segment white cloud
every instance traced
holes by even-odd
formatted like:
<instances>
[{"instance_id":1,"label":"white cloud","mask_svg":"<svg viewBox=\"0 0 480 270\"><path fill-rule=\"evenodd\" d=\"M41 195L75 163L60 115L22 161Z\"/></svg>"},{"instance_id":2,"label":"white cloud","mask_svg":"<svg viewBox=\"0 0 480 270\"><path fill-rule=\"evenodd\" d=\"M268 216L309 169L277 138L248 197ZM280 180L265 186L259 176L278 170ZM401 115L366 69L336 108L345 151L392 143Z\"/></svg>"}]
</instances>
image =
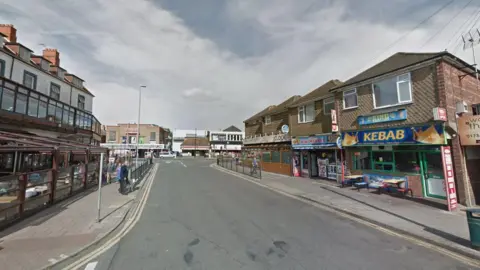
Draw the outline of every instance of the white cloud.
<instances>
[{"instance_id":1,"label":"white cloud","mask_svg":"<svg viewBox=\"0 0 480 270\"><path fill-rule=\"evenodd\" d=\"M396 23L388 23L384 21L390 15L380 7L395 5L400 9L407 9L409 1L372 1L365 5L375 7L378 12L368 15L375 19L360 17L345 17L351 10L348 1L312 1L276 0L233 0L228 2L224 12L234 23L254 25L256 30L265 35L272 47L267 53L246 58L241 57L233 51L218 46L214 41L198 35L180 18L149 1L109 0L0 0L0 20L4 23L13 23L17 26L19 41L40 53L39 43L60 49L62 65L85 80L87 86L96 96L94 103L94 112L99 120L106 124L135 121L138 101L138 85L146 84L142 101L142 122L154 123L172 128L216 128L233 124L240 126L243 120L271 104L276 104L295 94L304 94L327 80L335 78L344 80L396 51L443 50L451 37L474 8L469 9L448 27L444 27L445 22L459 9L451 8L441 13L425 28L419 29L407 36L395 46L385 51L385 47L407 31L405 25L411 26L413 22L406 20ZM442 26L446 29L424 47L421 46ZM436 7L424 8L424 17ZM238 43L244 44L250 41L238 39ZM472 57L460 54L468 61ZM452 49L459 43L453 42Z\"/></svg>"}]
</instances>

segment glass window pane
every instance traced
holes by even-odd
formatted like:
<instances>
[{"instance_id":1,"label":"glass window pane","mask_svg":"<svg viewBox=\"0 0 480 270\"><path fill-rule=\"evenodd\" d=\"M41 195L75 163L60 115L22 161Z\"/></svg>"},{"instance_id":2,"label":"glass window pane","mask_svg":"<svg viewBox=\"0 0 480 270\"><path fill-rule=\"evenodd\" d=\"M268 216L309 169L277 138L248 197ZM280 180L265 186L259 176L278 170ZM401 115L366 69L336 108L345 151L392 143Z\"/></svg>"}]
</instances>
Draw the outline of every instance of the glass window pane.
<instances>
[{"instance_id":1,"label":"glass window pane","mask_svg":"<svg viewBox=\"0 0 480 270\"><path fill-rule=\"evenodd\" d=\"M420 173L420 165L417 159L417 152L395 152L395 170L399 172L414 173ZM443 171L443 166L442 169Z\"/></svg>"},{"instance_id":2,"label":"glass window pane","mask_svg":"<svg viewBox=\"0 0 480 270\"><path fill-rule=\"evenodd\" d=\"M410 82L408 81L406 82L402 82L398 83L399 97L400 102L407 102L411 101L410 84Z\"/></svg>"},{"instance_id":3,"label":"glass window pane","mask_svg":"<svg viewBox=\"0 0 480 270\"><path fill-rule=\"evenodd\" d=\"M2 95L2 100L1 109L9 111L13 111L14 103L14 91L4 88Z\"/></svg>"},{"instance_id":4,"label":"glass window pane","mask_svg":"<svg viewBox=\"0 0 480 270\"><path fill-rule=\"evenodd\" d=\"M354 164L353 168L357 170L371 170L371 152L353 152L353 156L352 161L353 159Z\"/></svg>"},{"instance_id":5,"label":"glass window pane","mask_svg":"<svg viewBox=\"0 0 480 270\"><path fill-rule=\"evenodd\" d=\"M47 103L43 101L40 101L39 104L38 117L41 118L46 118L47 114Z\"/></svg>"},{"instance_id":6,"label":"glass window pane","mask_svg":"<svg viewBox=\"0 0 480 270\"><path fill-rule=\"evenodd\" d=\"M39 103L38 99L32 97L32 96L30 97L29 97L28 114L29 116L38 117L38 111Z\"/></svg>"},{"instance_id":7,"label":"glass window pane","mask_svg":"<svg viewBox=\"0 0 480 270\"><path fill-rule=\"evenodd\" d=\"M393 152L373 152L373 161L376 162L393 162Z\"/></svg>"},{"instance_id":8,"label":"glass window pane","mask_svg":"<svg viewBox=\"0 0 480 270\"><path fill-rule=\"evenodd\" d=\"M54 105L57 103L51 100L49 101L48 110L48 115L53 116L55 116L55 112L56 106Z\"/></svg>"},{"instance_id":9,"label":"glass window pane","mask_svg":"<svg viewBox=\"0 0 480 270\"><path fill-rule=\"evenodd\" d=\"M324 114L331 114L331 109L332 111L335 107L334 100L333 96L332 98L325 99L323 103L324 107Z\"/></svg>"},{"instance_id":10,"label":"glass window pane","mask_svg":"<svg viewBox=\"0 0 480 270\"><path fill-rule=\"evenodd\" d=\"M62 123L67 124L68 124L68 120L69 112L68 110L64 108L63 113L63 118Z\"/></svg>"},{"instance_id":11,"label":"glass window pane","mask_svg":"<svg viewBox=\"0 0 480 270\"><path fill-rule=\"evenodd\" d=\"M287 164L291 164L291 152L289 151L287 152L282 152L282 163Z\"/></svg>"},{"instance_id":12,"label":"glass window pane","mask_svg":"<svg viewBox=\"0 0 480 270\"><path fill-rule=\"evenodd\" d=\"M406 74L405 74L398 76L398 80L399 82L402 81L408 81L410 80L409 76L410 77L408 73Z\"/></svg>"},{"instance_id":13,"label":"glass window pane","mask_svg":"<svg viewBox=\"0 0 480 270\"><path fill-rule=\"evenodd\" d=\"M375 103L376 107L380 107L385 106L394 105L398 103L397 88L396 77L394 81L393 79L392 81L392 78L376 83L373 84L374 90L374 95Z\"/></svg>"},{"instance_id":14,"label":"glass window pane","mask_svg":"<svg viewBox=\"0 0 480 270\"><path fill-rule=\"evenodd\" d=\"M305 117L305 121L308 122L313 121L315 117L315 106L314 104L310 104L305 107L306 109Z\"/></svg>"},{"instance_id":15,"label":"glass window pane","mask_svg":"<svg viewBox=\"0 0 480 270\"><path fill-rule=\"evenodd\" d=\"M271 154L271 162L280 163L281 161L281 157L280 152L276 151L273 151Z\"/></svg>"},{"instance_id":16,"label":"glass window pane","mask_svg":"<svg viewBox=\"0 0 480 270\"><path fill-rule=\"evenodd\" d=\"M350 90L352 91L348 91L344 92L344 108L349 108L356 107L357 105L357 94L355 90Z\"/></svg>"},{"instance_id":17,"label":"glass window pane","mask_svg":"<svg viewBox=\"0 0 480 270\"><path fill-rule=\"evenodd\" d=\"M262 154L262 161L265 162L271 162L271 156L270 152L265 152L263 153Z\"/></svg>"},{"instance_id":18,"label":"glass window pane","mask_svg":"<svg viewBox=\"0 0 480 270\"><path fill-rule=\"evenodd\" d=\"M17 93L17 97L16 102L15 112L23 114L26 114L27 110L27 96L23 94Z\"/></svg>"},{"instance_id":19,"label":"glass window pane","mask_svg":"<svg viewBox=\"0 0 480 270\"><path fill-rule=\"evenodd\" d=\"M56 107L55 116L55 120L57 123L61 123L62 119L62 111L63 111L61 107Z\"/></svg>"},{"instance_id":20,"label":"glass window pane","mask_svg":"<svg viewBox=\"0 0 480 270\"><path fill-rule=\"evenodd\" d=\"M69 113L68 124L72 126L74 125L74 112L70 111Z\"/></svg>"}]
</instances>

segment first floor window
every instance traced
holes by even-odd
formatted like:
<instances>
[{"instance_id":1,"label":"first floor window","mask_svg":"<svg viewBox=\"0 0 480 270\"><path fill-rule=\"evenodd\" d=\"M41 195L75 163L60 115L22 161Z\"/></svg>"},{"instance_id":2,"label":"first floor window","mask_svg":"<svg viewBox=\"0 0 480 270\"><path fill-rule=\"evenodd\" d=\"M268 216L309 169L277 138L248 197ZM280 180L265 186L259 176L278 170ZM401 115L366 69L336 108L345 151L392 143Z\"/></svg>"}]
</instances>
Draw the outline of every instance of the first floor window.
<instances>
[{"instance_id":1,"label":"first floor window","mask_svg":"<svg viewBox=\"0 0 480 270\"><path fill-rule=\"evenodd\" d=\"M47 102L41 100L39 103L38 114L38 118L46 118L47 114Z\"/></svg>"},{"instance_id":2,"label":"first floor window","mask_svg":"<svg viewBox=\"0 0 480 270\"><path fill-rule=\"evenodd\" d=\"M156 132L150 132L150 141L156 141Z\"/></svg>"},{"instance_id":3,"label":"first floor window","mask_svg":"<svg viewBox=\"0 0 480 270\"><path fill-rule=\"evenodd\" d=\"M356 89L352 89L354 90L344 91L343 94L343 108L345 109L354 108L358 106L357 99L357 93Z\"/></svg>"},{"instance_id":4,"label":"first floor window","mask_svg":"<svg viewBox=\"0 0 480 270\"><path fill-rule=\"evenodd\" d=\"M378 82L372 84L373 90L374 102L375 108L379 108L397 105L399 104L411 102L412 100L412 95L410 75L409 73L391 78L386 79L382 81Z\"/></svg>"},{"instance_id":5,"label":"first floor window","mask_svg":"<svg viewBox=\"0 0 480 270\"><path fill-rule=\"evenodd\" d=\"M25 86L31 89L36 89L37 80L37 76L34 74L30 72L26 71L24 71L23 84Z\"/></svg>"},{"instance_id":6,"label":"first floor window","mask_svg":"<svg viewBox=\"0 0 480 270\"><path fill-rule=\"evenodd\" d=\"M315 107L314 103L307 105L298 107L298 122L301 123L313 122L315 118Z\"/></svg>"},{"instance_id":7,"label":"first floor window","mask_svg":"<svg viewBox=\"0 0 480 270\"><path fill-rule=\"evenodd\" d=\"M50 89L50 97L56 100L60 100L60 86L56 84L52 83L51 82Z\"/></svg>"},{"instance_id":8,"label":"first floor window","mask_svg":"<svg viewBox=\"0 0 480 270\"><path fill-rule=\"evenodd\" d=\"M31 116L36 117L38 116L38 112L39 102L38 97L34 96L32 92L30 98L29 96L28 105L28 115Z\"/></svg>"},{"instance_id":9,"label":"first floor window","mask_svg":"<svg viewBox=\"0 0 480 270\"><path fill-rule=\"evenodd\" d=\"M265 125L267 125L271 124L271 116L269 115L265 117Z\"/></svg>"},{"instance_id":10,"label":"first floor window","mask_svg":"<svg viewBox=\"0 0 480 270\"><path fill-rule=\"evenodd\" d=\"M3 59L0 59L0 76L5 77L5 73L6 63Z\"/></svg>"},{"instance_id":11,"label":"first floor window","mask_svg":"<svg viewBox=\"0 0 480 270\"><path fill-rule=\"evenodd\" d=\"M109 134L108 141L116 141L116 131L109 131Z\"/></svg>"},{"instance_id":12,"label":"first floor window","mask_svg":"<svg viewBox=\"0 0 480 270\"><path fill-rule=\"evenodd\" d=\"M83 109L85 109L85 96L81 95L78 95L78 103L77 101L78 108Z\"/></svg>"},{"instance_id":13,"label":"first floor window","mask_svg":"<svg viewBox=\"0 0 480 270\"><path fill-rule=\"evenodd\" d=\"M9 111L13 111L14 105L15 92L9 89L5 88L4 88L2 92L1 109Z\"/></svg>"},{"instance_id":14,"label":"first floor window","mask_svg":"<svg viewBox=\"0 0 480 270\"><path fill-rule=\"evenodd\" d=\"M16 102L15 107L15 112L23 114L26 114L27 108L27 99L28 101L27 95L18 93L17 94Z\"/></svg>"},{"instance_id":15,"label":"first floor window","mask_svg":"<svg viewBox=\"0 0 480 270\"><path fill-rule=\"evenodd\" d=\"M325 99L323 101L324 114L327 115L331 114L331 110L335 109L335 102L334 97L329 98Z\"/></svg>"}]
</instances>

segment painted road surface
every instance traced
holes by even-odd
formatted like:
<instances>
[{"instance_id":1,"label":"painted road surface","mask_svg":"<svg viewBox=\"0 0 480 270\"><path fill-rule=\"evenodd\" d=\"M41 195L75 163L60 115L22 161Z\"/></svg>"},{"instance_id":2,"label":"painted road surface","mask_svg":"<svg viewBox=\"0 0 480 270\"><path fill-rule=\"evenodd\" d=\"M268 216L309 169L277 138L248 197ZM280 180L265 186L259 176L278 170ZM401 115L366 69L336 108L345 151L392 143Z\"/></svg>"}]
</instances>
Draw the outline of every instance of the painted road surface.
<instances>
[{"instance_id":1,"label":"painted road surface","mask_svg":"<svg viewBox=\"0 0 480 270\"><path fill-rule=\"evenodd\" d=\"M261 187L239 178L210 168L211 160L162 161L143 212L138 222L128 234L107 251L81 268L98 270L165 269L206 269L210 270L261 269L326 269L330 270L359 269L377 270L392 269L430 269L434 270L449 269L475 269L449 257L379 231Z\"/></svg>"}]
</instances>

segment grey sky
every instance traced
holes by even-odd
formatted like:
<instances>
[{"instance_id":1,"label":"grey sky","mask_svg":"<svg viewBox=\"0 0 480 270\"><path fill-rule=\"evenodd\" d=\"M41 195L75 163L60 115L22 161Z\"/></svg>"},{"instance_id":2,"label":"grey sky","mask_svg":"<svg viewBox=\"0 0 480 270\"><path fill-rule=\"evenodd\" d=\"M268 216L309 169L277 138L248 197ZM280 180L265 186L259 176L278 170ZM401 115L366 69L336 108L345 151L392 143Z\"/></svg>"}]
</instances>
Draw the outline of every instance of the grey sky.
<instances>
[{"instance_id":1,"label":"grey sky","mask_svg":"<svg viewBox=\"0 0 480 270\"><path fill-rule=\"evenodd\" d=\"M172 128L224 128L233 124L242 127L242 121L270 104L276 104L295 94L303 94L331 79L344 80L397 51L443 51L453 36L448 48L468 61L472 60L470 54L461 52L459 35L454 36L460 25L480 7L472 4L449 25L444 25L469 0L458 0L420 28L410 34L388 50L384 49L448 0L373 0L367 1L345 0L207 0L201 1L179 0L81 0L0 0L0 23L13 23L17 27L19 40L37 53L41 53L40 43L60 49L62 66L86 80L86 86L95 94L94 113L103 124L136 121L138 85L146 84L142 110L142 122L154 123ZM429 42L425 42L440 29L444 29Z\"/></svg>"}]
</instances>

